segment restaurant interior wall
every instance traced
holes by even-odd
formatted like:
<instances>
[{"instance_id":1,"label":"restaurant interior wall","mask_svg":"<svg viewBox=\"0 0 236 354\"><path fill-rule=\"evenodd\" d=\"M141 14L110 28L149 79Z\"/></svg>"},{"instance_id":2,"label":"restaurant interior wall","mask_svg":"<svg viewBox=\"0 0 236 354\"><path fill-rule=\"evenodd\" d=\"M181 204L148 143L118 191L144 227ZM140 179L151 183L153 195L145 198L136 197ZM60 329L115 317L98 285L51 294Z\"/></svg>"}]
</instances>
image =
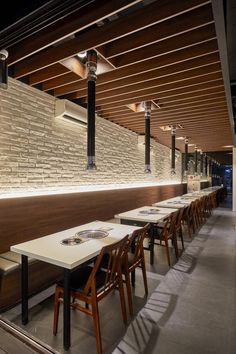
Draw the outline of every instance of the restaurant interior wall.
<instances>
[{"instance_id":1,"label":"restaurant interior wall","mask_svg":"<svg viewBox=\"0 0 236 354\"><path fill-rule=\"evenodd\" d=\"M170 149L152 140L151 161L152 174L144 174L144 147L138 144L137 134L102 118L98 117L96 123L96 171L86 171L86 150L87 134L74 124L60 121L54 117L55 97L31 87L19 81L10 78L8 90L0 89L0 127L1 131L0 148L0 187L2 192L21 190L70 187L83 185L104 184L119 184L143 182L174 183L181 183L181 154L177 150L176 174L172 176L170 172Z\"/></svg>"}]
</instances>

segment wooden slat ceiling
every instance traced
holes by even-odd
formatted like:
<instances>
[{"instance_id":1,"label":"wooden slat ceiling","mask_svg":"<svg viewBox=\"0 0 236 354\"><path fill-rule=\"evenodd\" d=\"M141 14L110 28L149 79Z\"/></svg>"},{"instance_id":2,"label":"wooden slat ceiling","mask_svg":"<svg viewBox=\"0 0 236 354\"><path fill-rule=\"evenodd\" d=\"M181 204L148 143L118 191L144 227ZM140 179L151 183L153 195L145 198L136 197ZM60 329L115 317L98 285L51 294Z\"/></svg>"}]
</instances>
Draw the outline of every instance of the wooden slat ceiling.
<instances>
[{"instance_id":1,"label":"wooden slat ceiling","mask_svg":"<svg viewBox=\"0 0 236 354\"><path fill-rule=\"evenodd\" d=\"M98 54L98 66L96 104L97 113L102 117L140 134L144 134L144 114L140 107L143 101L153 101L153 107L151 118L151 136L166 145L170 146L170 131L162 131L161 126L176 125L180 124L182 128L177 130L177 136L189 137L189 141L205 151L224 151L223 145L232 145L232 135L228 112L222 71L211 1L201 0L139 0L133 1L117 0L107 1L93 0L79 3L81 8L75 8L74 1L70 3L73 10L69 11L69 5L63 16L55 16L53 23L49 22L45 12L45 25L38 26L30 35L28 29L14 40L10 30L14 32L14 26L0 38L0 42L9 52L10 75L59 98L65 98L86 106L87 98L86 83L86 68L84 63L79 60L77 54L94 48ZM177 140L177 148L183 151L183 142Z\"/></svg>"}]
</instances>

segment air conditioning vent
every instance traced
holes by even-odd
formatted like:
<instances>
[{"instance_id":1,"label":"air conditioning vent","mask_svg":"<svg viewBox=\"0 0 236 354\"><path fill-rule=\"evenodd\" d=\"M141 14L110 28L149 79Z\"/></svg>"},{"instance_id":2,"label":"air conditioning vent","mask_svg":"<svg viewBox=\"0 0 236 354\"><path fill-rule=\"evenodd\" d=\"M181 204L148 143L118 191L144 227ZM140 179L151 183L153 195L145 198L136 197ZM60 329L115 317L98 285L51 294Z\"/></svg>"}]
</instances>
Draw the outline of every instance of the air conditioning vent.
<instances>
[{"instance_id":1,"label":"air conditioning vent","mask_svg":"<svg viewBox=\"0 0 236 354\"><path fill-rule=\"evenodd\" d=\"M87 110L84 108L68 100L64 99L57 99L55 103L55 117L58 118L62 119L69 122L79 125L84 128L87 128Z\"/></svg>"}]
</instances>

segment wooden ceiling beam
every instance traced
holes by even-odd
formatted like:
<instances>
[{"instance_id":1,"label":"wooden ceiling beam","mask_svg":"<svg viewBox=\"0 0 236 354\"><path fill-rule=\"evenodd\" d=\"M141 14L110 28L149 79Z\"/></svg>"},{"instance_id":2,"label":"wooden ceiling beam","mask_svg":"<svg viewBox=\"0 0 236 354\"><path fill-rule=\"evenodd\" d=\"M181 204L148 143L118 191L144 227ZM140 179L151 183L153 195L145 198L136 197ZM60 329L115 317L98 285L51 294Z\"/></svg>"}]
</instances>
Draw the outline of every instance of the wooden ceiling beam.
<instances>
[{"instance_id":1,"label":"wooden ceiling beam","mask_svg":"<svg viewBox=\"0 0 236 354\"><path fill-rule=\"evenodd\" d=\"M96 99L96 105L104 105L113 103L115 104L123 101L123 106L129 100L128 104L133 103L139 103L143 101L141 97L153 95L152 99L159 96L160 94L164 92L182 88L188 91L189 87L199 84L213 81L222 80L222 72L215 72L217 73L212 73L204 75L199 77L187 79L182 81L166 84L160 86L156 86L149 88L145 88L141 90L129 93L127 92L116 96L99 98ZM85 99L80 102L86 102L86 97Z\"/></svg>"},{"instance_id":2,"label":"wooden ceiling beam","mask_svg":"<svg viewBox=\"0 0 236 354\"><path fill-rule=\"evenodd\" d=\"M175 52L184 48L187 48L198 43L200 43L216 38L214 24L209 24L204 26L176 36L177 37L172 37L162 41L152 44L146 46L121 55L110 59L111 63L117 68L126 66L132 63L143 61L147 58L158 57L167 53Z\"/></svg>"},{"instance_id":3,"label":"wooden ceiling beam","mask_svg":"<svg viewBox=\"0 0 236 354\"><path fill-rule=\"evenodd\" d=\"M190 86L186 89L186 87L179 89L174 89L170 91L156 92L150 94L146 94L142 96L140 96L135 99L135 102L139 102L157 99L168 98L174 97L177 101L177 97L178 95L181 100L181 96L183 98L190 97L194 94L201 93L205 91L207 92L210 88L212 91L216 90L216 92L223 91L224 89L224 85L222 79L218 79L216 80ZM133 98L125 99L123 101L113 102L98 104L97 105L97 110L105 108L118 107L134 103L134 99Z\"/></svg>"},{"instance_id":4,"label":"wooden ceiling beam","mask_svg":"<svg viewBox=\"0 0 236 354\"><path fill-rule=\"evenodd\" d=\"M176 124L180 124L184 126L189 123L190 124L192 123L194 119L199 117L201 121L205 122L204 121L204 117L210 119L210 117L214 117L223 116L225 120L227 116L227 108L223 108L225 109L219 109L214 112L199 112L201 113L195 112L196 113L187 112L182 115L178 116L169 114L171 115L164 117L152 117L152 119L151 123L153 124L158 123L158 126L169 125L171 125L174 121L175 123ZM129 126L134 125L134 126L145 122L144 117L139 117L135 119L124 120L116 119L108 119L119 124L123 124Z\"/></svg>"},{"instance_id":5,"label":"wooden ceiling beam","mask_svg":"<svg viewBox=\"0 0 236 354\"><path fill-rule=\"evenodd\" d=\"M213 53L218 54L217 41L214 39L208 42L199 44L192 47L187 50L181 50L178 52L178 56L174 53L170 53L166 55L159 57L157 61L156 58L148 59L145 61L133 64L122 68L116 69L110 72L99 75L97 79L96 85L97 89L101 84L106 84L110 82L114 83L114 82L123 78L127 78L139 74L167 66L173 65L177 63L183 62L187 62L189 60ZM55 95L59 96L71 93L86 88L86 80L82 80L84 81L67 84L63 87L59 88L55 90Z\"/></svg>"},{"instance_id":6,"label":"wooden ceiling beam","mask_svg":"<svg viewBox=\"0 0 236 354\"><path fill-rule=\"evenodd\" d=\"M157 117L161 119L162 118L169 117L170 115L175 116L183 116L186 114L193 114L199 112L207 113L208 112L212 112L212 111L216 112L221 109L226 109L227 111L227 106L225 100L223 103L219 102L219 104L216 104L211 107L187 107L181 110L169 110L165 112L158 111L156 112L152 112L151 114L151 118L153 119ZM119 122L139 119L144 117L144 113L143 111L143 115L138 114L140 115L126 116L114 116L106 117L109 119L116 119L120 121ZM107 118L105 117L103 116L103 118Z\"/></svg>"},{"instance_id":7,"label":"wooden ceiling beam","mask_svg":"<svg viewBox=\"0 0 236 354\"><path fill-rule=\"evenodd\" d=\"M168 66L163 67L146 72L142 72L127 78L122 78L113 82L113 81L103 84L98 85L96 91L97 94L108 91L128 86L132 90L132 85L144 83L148 84L152 80L156 78L170 77L175 74L182 73L190 74L192 69L198 69L199 73L201 73L201 70L208 70L202 67L206 67L210 68L210 65L220 63L220 59L218 53L211 53L211 54L189 60L185 62L182 62ZM51 89L55 88L55 85L59 83L59 79L57 79L46 82L43 89ZM81 97L86 96L87 92L87 88L85 88L80 90L76 90L78 96L80 95ZM56 89L55 93L56 95L58 91Z\"/></svg>"},{"instance_id":8,"label":"wooden ceiling beam","mask_svg":"<svg viewBox=\"0 0 236 354\"><path fill-rule=\"evenodd\" d=\"M152 110L151 115L154 114L162 114L168 112L177 112L186 109L190 110L191 109L196 109L201 107L205 109L209 108L213 109L216 104L218 105L221 104L226 104L225 98L222 94L222 97L219 97L206 102L202 101L197 102L193 103L190 102L186 104L180 105L176 105L176 104L164 107L164 106L157 110ZM135 113L130 113L126 111L122 111L120 112L100 113L103 118L110 118L108 117L117 118L131 118L141 116L144 114L139 112Z\"/></svg>"},{"instance_id":9,"label":"wooden ceiling beam","mask_svg":"<svg viewBox=\"0 0 236 354\"><path fill-rule=\"evenodd\" d=\"M214 22L211 4L208 4L193 10L189 12L187 17L185 13L177 16L173 18L168 19L162 22L125 37L109 43L101 47L97 48L105 57L109 59L118 55L129 52L133 50L147 45L147 43L149 44L169 38L178 34L183 33L210 23Z\"/></svg>"},{"instance_id":10,"label":"wooden ceiling beam","mask_svg":"<svg viewBox=\"0 0 236 354\"><path fill-rule=\"evenodd\" d=\"M49 79L54 78L61 76L63 76L68 73L70 73L70 70L64 66L59 63L57 63L45 69L39 70L29 75L29 84L31 85L35 85L39 83L41 83Z\"/></svg>"},{"instance_id":11,"label":"wooden ceiling beam","mask_svg":"<svg viewBox=\"0 0 236 354\"><path fill-rule=\"evenodd\" d=\"M113 1L107 0L99 1L101 0L96 0L92 1L85 6L59 21L53 24L22 41L19 44L9 48L9 63L13 64L31 55L40 51L45 48L54 44L63 39L89 27L121 10L129 7L142 0L131 1L125 0L119 0Z\"/></svg>"},{"instance_id":12,"label":"wooden ceiling beam","mask_svg":"<svg viewBox=\"0 0 236 354\"><path fill-rule=\"evenodd\" d=\"M129 34L147 27L183 12L188 11L205 3L209 3L209 1L199 0L181 0L181 2L177 2L168 0L160 0L133 12L114 21L97 28L94 28L81 34L77 37L69 40L55 47L51 47L29 57L22 61L15 64L14 67L14 72L15 78L21 77L43 68L51 65L75 55L80 52L88 50L107 43L115 39L120 38Z\"/></svg>"},{"instance_id":13,"label":"wooden ceiling beam","mask_svg":"<svg viewBox=\"0 0 236 354\"><path fill-rule=\"evenodd\" d=\"M97 92L96 97L96 101L98 102L103 99L108 99L109 97L112 101L114 97L118 97L124 95L133 93L135 94L148 88L150 89L155 88L162 87L166 85L170 85L176 83L181 82L184 87L185 83L192 79L196 79L196 81L201 81L201 78L209 75L209 76L216 74L221 74L218 76L222 76L221 71L221 67L219 63L210 65L201 68L193 69L188 71L175 74L171 74L167 76L155 78L144 82L120 88L115 88L115 89L103 92ZM78 94L76 98L79 98L79 92Z\"/></svg>"},{"instance_id":14,"label":"wooden ceiling beam","mask_svg":"<svg viewBox=\"0 0 236 354\"><path fill-rule=\"evenodd\" d=\"M164 107L171 107L182 106L190 104L212 101L223 98L225 98L225 95L224 90L220 90L222 91L214 92L210 92L206 94L198 94L198 95L187 98L181 99L170 99L170 102L168 99L156 100ZM115 108L111 108L100 110L98 108L97 113L100 114L105 114L103 115L110 114L114 114L125 111L125 112L130 113L130 110L127 110L126 106L122 106L120 107Z\"/></svg>"}]
</instances>

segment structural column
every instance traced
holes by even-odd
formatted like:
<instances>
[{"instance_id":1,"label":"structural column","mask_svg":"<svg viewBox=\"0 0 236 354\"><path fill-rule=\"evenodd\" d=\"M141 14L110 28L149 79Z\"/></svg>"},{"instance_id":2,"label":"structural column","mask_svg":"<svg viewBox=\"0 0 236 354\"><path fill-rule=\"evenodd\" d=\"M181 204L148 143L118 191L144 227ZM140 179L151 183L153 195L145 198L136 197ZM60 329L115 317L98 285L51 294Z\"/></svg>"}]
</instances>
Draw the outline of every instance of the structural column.
<instances>
[{"instance_id":1,"label":"structural column","mask_svg":"<svg viewBox=\"0 0 236 354\"><path fill-rule=\"evenodd\" d=\"M87 169L90 170L96 169L95 158L95 124L96 92L96 83L97 55L96 51L92 50L87 52L87 63L86 61L87 69L87 118L88 122L87 139Z\"/></svg>"}]
</instances>

